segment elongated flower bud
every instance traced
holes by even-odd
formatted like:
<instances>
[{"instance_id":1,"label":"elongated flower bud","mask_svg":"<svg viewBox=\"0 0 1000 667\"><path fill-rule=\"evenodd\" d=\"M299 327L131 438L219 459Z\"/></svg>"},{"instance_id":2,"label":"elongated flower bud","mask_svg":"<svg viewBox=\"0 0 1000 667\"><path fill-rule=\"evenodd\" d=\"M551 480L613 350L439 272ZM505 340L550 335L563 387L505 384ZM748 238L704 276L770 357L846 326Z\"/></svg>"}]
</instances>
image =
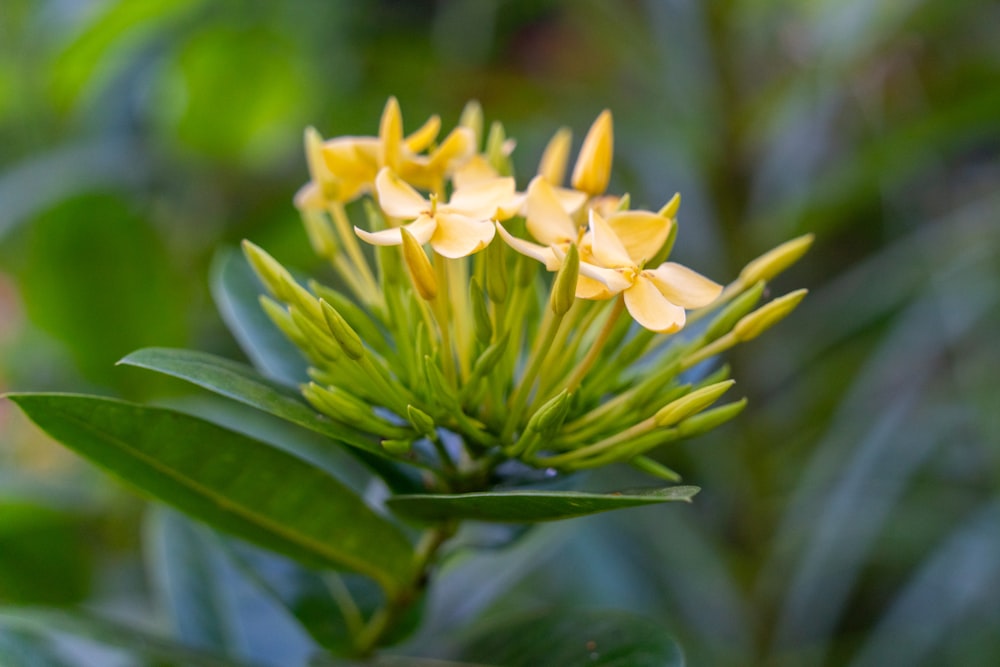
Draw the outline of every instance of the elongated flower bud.
<instances>
[{"instance_id":1,"label":"elongated flower bud","mask_svg":"<svg viewBox=\"0 0 1000 667\"><path fill-rule=\"evenodd\" d=\"M482 345L488 345L492 339L493 333L493 328L484 292L477 279L474 277L470 279L470 300L473 314L474 332L477 339Z\"/></svg>"},{"instance_id":2,"label":"elongated flower bud","mask_svg":"<svg viewBox=\"0 0 1000 667\"><path fill-rule=\"evenodd\" d=\"M571 244L563 260L562 265L553 282L550 303L553 312L558 316L564 315L570 308L575 300L576 290L579 274L579 254L576 244Z\"/></svg>"},{"instance_id":3,"label":"elongated flower bud","mask_svg":"<svg viewBox=\"0 0 1000 667\"><path fill-rule=\"evenodd\" d=\"M749 313L760 300L766 285L765 281L759 281L737 297L718 315L712 321L705 330L704 336L705 342L710 342L728 333L740 319Z\"/></svg>"},{"instance_id":4,"label":"elongated flower bud","mask_svg":"<svg viewBox=\"0 0 1000 667\"><path fill-rule=\"evenodd\" d=\"M401 230L403 255L407 265L412 282L420 296L427 301L433 300L437 295L438 287L433 268L423 249L413 235L404 226Z\"/></svg>"},{"instance_id":5,"label":"elongated flower bud","mask_svg":"<svg viewBox=\"0 0 1000 667\"><path fill-rule=\"evenodd\" d=\"M294 280L286 269L268 253L248 240L243 240L242 247L244 254L257 276L275 298L287 302L293 299L286 286L290 282L294 284Z\"/></svg>"},{"instance_id":6,"label":"elongated flower bud","mask_svg":"<svg viewBox=\"0 0 1000 667\"><path fill-rule=\"evenodd\" d=\"M403 127L401 111L396 97L390 97L386 103L380 123L379 135L380 139L379 148L382 165L389 167L394 171L398 171L401 159L400 150L403 139Z\"/></svg>"},{"instance_id":7,"label":"elongated flower bud","mask_svg":"<svg viewBox=\"0 0 1000 667\"><path fill-rule=\"evenodd\" d=\"M679 422L689 416L699 412L713 403L735 383L733 380L726 380L694 391L670 403L659 410L653 418L658 427L670 426Z\"/></svg>"},{"instance_id":8,"label":"elongated flower bud","mask_svg":"<svg viewBox=\"0 0 1000 667\"><path fill-rule=\"evenodd\" d=\"M411 424L423 436L431 440L436 440L438 436L434 420L424 412L411 404L407 406L407 416Z\"/></svg>"},{"instance_id":9,"label":"elongated flower bud","mask_svg":"<svg viewBox=\"0 0 1000 667\"><path fill-rule=\"evenodd\" d=\"M508 293L508 285L507 266L503 243L491 243L485 250L486 267L485 272L485 286L490 300L497 304L505 303Z\"/></svg>"},{"instance_id":10,"label":"elongated flower bud","mask_svg":"<svg viewBox=\"0 0 1000 667\"><path fill-rule=\"evenodd\" d=\"M805 289L800 289L773 300L739 320L733 328L732 332L737 341L744 342L751 340L789 315L797 306L809 291Z\"/></svg>"},{"instance_id":11,"label":"elongated flower bud","mask_svg":"<svg viewBox=\"0 0 1000 667\"><path fill-rule=\"evenodd\" d=\"M688 438L706 432L715 428L734 418L741 413L747 404L747 399L743 398L738 401L720 406L685 419L676 427L679 437Z\"/></svg>"},{"instance_id":12,"label":"elongated flower bud","mask_svg":"<svg viewBox=\"0 0 1000 667\"><path fill-rule=\"evenodd\" d=\"M613 139L612 118L610 110L605 110L598 116L585 138L576 162L572 178L572 184L574 188L595 196L601 194L606 190L610 177L613 154Z\"/></svg>"},{"instance_id":13,"label":"elongated flower bud","mask_svg":"<svg viewBox=\"0 0 1000 667\"><path fill-rule=\"evenodd\" d=\"M331 333L348 357L355 360L360 359L365 353L363 344L360 338L335 308L325 301L319 301L327 324Z\"/></svg>"},{"instance_id":14,"label":"elongated flower bud","mask_svg":"<svg viewBox=\"0 0 1000 667\"><path fill-rule=\"evenodd\" d=\"M552 185L561 186L565 178L572 138L572 132L567 128L561 128L550 140L544 151L539 165L538 174Z\"/></svg>"},{"instance_id":15,"label":"elongated flower bud","mask_svg":"<svg viewBox=\"0 0 1000 667\"><path fill-rule=\"evenodd\" d=\"M681 202L681 197L680 193L675 193L671 199L658 211L658 214L666 218L675 219L679 210Z\"/></svg>"},{"instance_id":16,"label":"elongated flower bud","mask_svg":"<svg viewBox=\"0 0 1000 667\"><path fill-rule=\"evenodd\" d=\"M775 276L782 272L803 256L810 248L814 240L814 234L807 234L786 242L774 248L747 264L740 273L739 280L746 285L751 285L761 280L769 281Z\"/></svg>"},{"instance_id":17,"label":"elongated flower bud","mask_svg":"<svg viewBox=\"0 0 1000 667\"><path fill-rule=\"evenodd\" d=\"M478 101L473 100L468 102L465 106L459 120L459 125L470 129L473 134L477 152L482 144L484 120L482 108Z\"/></svg>"},{"instance_id":18,"label":"elongated flower bud","mask_svg":"<svg viewBox=\"0 0 1000 667\"><path fill-rule=\"evenodd\" d=\"M473 375L479 377L483 377L492 371L493 369L502 358L505 353L509 339L509 332L505 332L497 342L486 348L476 361L473 370Z\"/></svg>"}]
</instances>

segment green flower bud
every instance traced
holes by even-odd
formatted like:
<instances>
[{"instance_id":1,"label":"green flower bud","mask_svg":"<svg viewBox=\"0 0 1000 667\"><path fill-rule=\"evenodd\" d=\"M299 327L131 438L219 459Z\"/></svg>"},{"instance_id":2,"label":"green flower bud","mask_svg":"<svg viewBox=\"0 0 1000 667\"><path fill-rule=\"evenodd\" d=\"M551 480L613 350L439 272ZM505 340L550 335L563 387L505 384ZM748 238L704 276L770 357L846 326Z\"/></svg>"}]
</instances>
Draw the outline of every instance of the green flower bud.
<instances>
[{"instance_id":1,"label":"green flower bud","mask_svg":"<svg viewBox=\"0 0 1000 667\"><path fill-rule=\"evenodd\" d=\"M434 420L424 412L411 404L407 406L407 416L410 422L419 433L432 441L437 439L438 437Z\"/></svg>"},{"instance_id":2,"label":"green flower bud","mask_svg":"<svg viewBox=\"0 0 1000 667\"><path fill-rule=\"evenodd\" d=\"M405 456L411 452L413 444L413 440L387 439L381 440L381 446L390 454L398 456Z\"/></svg>"},{"instance_id":3,"label":"green flower bud","mask_svg":"<svg viewBox=\"0 0 1000 667\"><path fill-rule=\"evenodd\" d=\"M741 272L739 278L740 282L746 285L750 285L762 280L769 281L794 263L806 253L814 241L814 234L807 234L786 242L774 248L747 264Z\"/></svg>"},{"instance_id":4,"label":"green flower bud","mask_svg":"<svg viewBox=\"0 0 1000 667\"><path fill-rule=\"evenodd\" d=\"M732 333L737 341L744 342L751 340L789 315L798 305L809 291L805 289L800 289L775 299L739 320L733 328Z\"/></svg>"},{"instance_id":5,"label":"green flower bud","mask_svg":"<svg viewBox=\"0 0 1000 667\"><path fill-rule=\"evenodd\" d=\"M747 398L712 409L684 420L676 428L679 436L685 438L701 434L713 429L732 419L742 412L747 403Z\"/></svg>"},{"instance_id":6,"label":"green flower bud","mask_svg":"<svg viewBox=\"0 0 1000 667\"><path fill-rule=\"evenodd\" d=\"M500 304L506 301L508 292L507 271L507 266L505 252L505 243L490 243L485 250L485 275L486 289L490 299L496 304Z\"/></svg>"},{"instance_id":7,"label":"green flower bud","mask_svg":"<svg viewBox=\"0 0 1000 667\"><path fill-rule=\"evenodd\" d=\"M681 202L681 197L680 193L675 193L671 199L658 211L659 215L672 219L676 219Z\"/></svg>"},{"instance_id":8,"label":"green flower bud","mask_svg":"<svg viewBox=\"0 0 1000 667\"><path fill-rule=\"evenodd\" d=\"M564 315L574 303L579 272L579 254L576 244L571 244L553 283L550 299L550 305L554 313L558 316Z\"/></svg>"},{"instance_id":9,"label":"green flower bud","mask_svg":"<svg viewBox=\"0 0 1000 667\"><path fill-rule=\"evenodd\" d=\"M496 121L491 124L490 130L486 144L486 152L487 160L500 176L508 176L512 174L512 169L509 155L513 149L513 142L507 140L506 134L502 123Z\"/></svg>"},{"instance_id":10,"label":"green flower bud","mask_svg":"<svg viewBox=\"0 0 1000 667\"><path fill-rule=\"evenodd\" d=\"M287 289L287 285L294 282L289 272L281 264L265 251L248 240L243 240L242 245L244 254L257 276L275 298L281 301L287 302L292 301L292 296Z\"/></svg>"},{"instance_id":11,"label":"green flower bud","mask_svg":"<svg viewBox=\"0 0 1000 667\"><path fill-rule=\"evenodd\" d=\"M315 253L320 257L327 259L333 258L339 251L339 243L332 227L324 215L318 211L304 210L302 214L303 223L310 243Z\"/></svg>"},{"instance_id":12,"label":"green flower bud","mask_svg":"<svg viewBox=\"0 0 1000 667\"><path fill-rule=\"evenodd\" d=\"M486 348L476 361L473 367L473 375L479 377L483 377L490 373L497 364L503 357L505 353L509 338L509 332L505 332L501 338L495 343Z\"/></svg>"},{"instance_id":13,"label":"green flower bud","mask_svg":"<svg viewBox=\"0 0 1000 667\"><path fill-rule=\"evenodd\" d=\"M484 121L482 108L478 101L472 100L466 104L460 117L459 125L471 129L474 135L476 151L478 151L482 143Z\"/></svg>"},{"instance_id":14,"label":"green flower bud","mask_svg":"<svg viewBox=\"0 0 1000 667\"><path fill-rule=\"evenodd\" d=\"M733 380L725 380L694 391L668 404L659 410L653 417L657 427L666 427L677 423L689 416L699 412L713 403L735 383Z\"/></svg>"},{"instance_id":15,"label":"green flower bud","mask_svg":"<svg viewBox=\"0 0 1000 667\"><path fill-rule=\"evenodd\" d=\"M706 343L717 339L729 332L738 321L752 310L760 300L766 285L765 281L759 281L734 299L724 310L715 317L705 330L704 339Z\"/></svg>"},{"instance_id":16,"label":"green flower bud","mask_svg":"<svg viewBox=\"0 0 1000 667\"><path fill-rule=\"evenodd\" d=\"M357 334L335 308L325 301L320 301L322 312L331 333L348 357L355 360L362 358L365 353L363 343Z\"/></svg>"},{"instance_id":17,"label":"green flower bud","mask_svg":"<svg viewBox=\"0 0 1000 667\"><path fill-rule=\"evenodd\" d=\"M477 340L483 345L489 345L493 335L493 329L491 320L486 301L486 297L478 280L474 276L470 280L470 301L473 315L474 331Z\"/></svg>"}]
</instances>

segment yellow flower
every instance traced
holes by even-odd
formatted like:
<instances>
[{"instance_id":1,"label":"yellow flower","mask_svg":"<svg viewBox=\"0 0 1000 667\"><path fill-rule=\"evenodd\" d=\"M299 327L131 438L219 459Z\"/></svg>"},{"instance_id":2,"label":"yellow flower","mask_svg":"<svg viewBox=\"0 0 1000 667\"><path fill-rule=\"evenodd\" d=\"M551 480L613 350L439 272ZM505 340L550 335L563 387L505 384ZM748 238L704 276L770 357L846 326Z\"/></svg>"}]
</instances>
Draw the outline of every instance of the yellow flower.
<instances>
[{"instance_id":1,"label":"yellow flower","mask_svg":"<svg viewBox=\"0 0 1000 667\"><path fill-rule=\"evenodd\" d=\"M390 96L383 111L378 136L345 136L324 141L312 127L306 131L306 151L311 180L296 194L295 205L302 210L324 209L329 201L346 203L371 190L382 167L389 167L414 186L429 189L439 189L444 178L469 159L475 151L474 131L466 127L455 128L438 146L434 144L440 130L440 117L432 116L415 132L404 138L402 117L397 100Z\"/></svg>"},{"instance_id":2,"label":"yellow flower","mask_svg":"<svg viewBox=\"0 0 1000 667\"><path fill-rule=\"evenodd\" d=\"M456 189L447 204L439 203L434 195L428 200L388 168L383 168L376 177L376 188L381 209L390 217L401 220L412 220L405 227L420 244L429 243L436 253L449 258L465 257L487 246L495 234L494 220L510 217L516 212L516 198L514 178L496 178ZM355 232L364 240L375 245L399 245L403 242L400 227L370 233L355 226Z\"/></svg>"},{"instance_id":3,"label":"yellow flower","mask_svg":"<svg viewBox=\"0 0 1000 667\"><path fill-rule=\"evenodd\" d=\"M686 320L685 309L702 307L712 302L722 290L722 286L677 263L667 261L654 269L643 269L645 261L659 250L669 232L670 220L651 213L647 214L668 222L664 225L637 211L617 214L617 224L613 225L592 209L590 215L590 256L594 262L580 262L580 273L592 279L608 291L603 294L596 294L590 298L607 298L621 291L628 311L641 326L660 333L673 333L683 328Z\"/></svg>"}]
</instances>

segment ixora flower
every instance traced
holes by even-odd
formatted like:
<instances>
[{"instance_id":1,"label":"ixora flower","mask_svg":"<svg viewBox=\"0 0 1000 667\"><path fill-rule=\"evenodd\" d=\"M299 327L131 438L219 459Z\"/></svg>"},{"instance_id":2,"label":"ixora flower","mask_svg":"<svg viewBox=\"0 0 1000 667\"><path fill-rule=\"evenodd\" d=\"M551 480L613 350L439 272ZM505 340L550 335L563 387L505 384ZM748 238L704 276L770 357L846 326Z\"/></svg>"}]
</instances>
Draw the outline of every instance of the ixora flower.
<instances>
[{"instance_id":1,"label":"ixora flower","mask_svg":"<svg viewBox=\"0 0 1000 667\"><path fill-rule=\"evenodd\" d=\"M379 203L385 214L395 219L412 221L404 227L421 244L429 243L435 252L445 257L458 258L470 255L486 247L493 238L495 231L493 221L512 217L518 205L513 178L495 178L477 181L470 185L456 189L447 203L438 203L436 194L426 198L386 167L377 175L376 186ZM401 245L403 241L399 227L373 232L355 227L355 232L364 240L374 245Z\"/></svg>"},{"instance_id":2,"label":"ixora flower","mask_svg":"<svg viewBox=\"0 0 1000 667\"><path fill-rule=\"evenodd\" d=\"M566 188L571 136L565 129L554 134L525 193L518 192L510 157L515 145L498 122L483 141L482 109L470 103L457 127L438 143L441 122L436 116L405 137L399 105L388 100L377 137L322 138L314 129L305 132L310 181L295 198L310 244L335 273L330 285L295 274L250 240L242 248L255 282L238 256L226 261L219 287L229 322L261 370L194 351L142 349L122 362L173 375L290 423L280 448L187 414L96 397L26 394L12 397L43 428L87 457L204 522L313 567L362 574L380 586L380 596L345 579L309 577L332 621L304 623L320 645L349 658L366 658L401 636L441 558L441 548L467 520L531 524L639 505L691 499L699 488L675 485L682 477L666 465L672 443L697 436L738 416L747 399L719 403L735 384L717 356L762 334L795 311L806 290L794 291L761 304L764 288L810 248L811 235L788 241L748 263L725 287L669 259L677 229L678 194L657 211L632 210L629 195L610 192L613 138L611 113L603 111L588 131ZM613 494L579 491L587 477L574 472L624 464L670 486ZM356 457L347 465L313 443L298 445L304 427ZM262 317L244 300L263 284ZM273 342L274 326L292 343L294 359ZM399 526L401 520L422 528L420 536ZM363 498L353 490L364 486L377 490Z\"/></svg>"}]
</instances>

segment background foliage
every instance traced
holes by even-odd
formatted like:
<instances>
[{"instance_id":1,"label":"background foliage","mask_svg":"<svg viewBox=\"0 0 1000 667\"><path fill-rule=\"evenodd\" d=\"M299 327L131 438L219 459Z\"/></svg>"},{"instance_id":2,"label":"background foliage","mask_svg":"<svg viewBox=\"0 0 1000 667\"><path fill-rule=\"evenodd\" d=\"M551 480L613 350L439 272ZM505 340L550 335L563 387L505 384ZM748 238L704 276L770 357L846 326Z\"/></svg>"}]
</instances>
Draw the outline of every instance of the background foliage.
<instances>
[{"instance_id":1,"label":"background foliage","mask_svg":"<svg viewBox=\"0 0 1000 667\"><path fill-rule=\"evenodd\" d=\"M692 664L923 664L995 664L1000 654L1000 424L996 410L1000 287L1000 48L995 37L998 7L981 0L649 1L240 2L199 0L5 1L0 9L0 389L80 390L207 411L222 410L178 383L113 364L138 346L184 346L240 358L207 290L214 251L249 236L292 267L315 268L290 197L307 176L301 152L301 128L312 123L325 135L372 134L386 96L396 94L411 120L440 111L452 125L466 100L474 97L521 142L515 158L526 175L555 127L570 124L579 137L602 107L615 112L617 187L643 206L683 193L677 254L697 270L725 280L761 251L805 230L818 233L814 252L775 289L807 285L813 293L791 320L731 358L752 408L716 434L669 452L671 465L704 489L692 507L653 507L544 527L506 551L455 560L428 606L432 630L500 611L558 605L640 612L678 637ZM2 603L76 605L141 624L152 633L172 629L194 646L229 647L263 662L306 645L290 623L266 646L254 629L269 607L245 581L210 600L185 600L178 558L201 558L202 567L239 579L204 529L160 510L145 518L142 504L46 440L6 403L0 404L0 599ZM65 621L55 643L35 632L28 612L0 636L0 656L32 655L45 665L128 658L77 636L128 638L102 622ZM182 625L190 608L215 621L195 631ZM436 653L416 636L412 650Z\"/></svg>"}]
</instances>

